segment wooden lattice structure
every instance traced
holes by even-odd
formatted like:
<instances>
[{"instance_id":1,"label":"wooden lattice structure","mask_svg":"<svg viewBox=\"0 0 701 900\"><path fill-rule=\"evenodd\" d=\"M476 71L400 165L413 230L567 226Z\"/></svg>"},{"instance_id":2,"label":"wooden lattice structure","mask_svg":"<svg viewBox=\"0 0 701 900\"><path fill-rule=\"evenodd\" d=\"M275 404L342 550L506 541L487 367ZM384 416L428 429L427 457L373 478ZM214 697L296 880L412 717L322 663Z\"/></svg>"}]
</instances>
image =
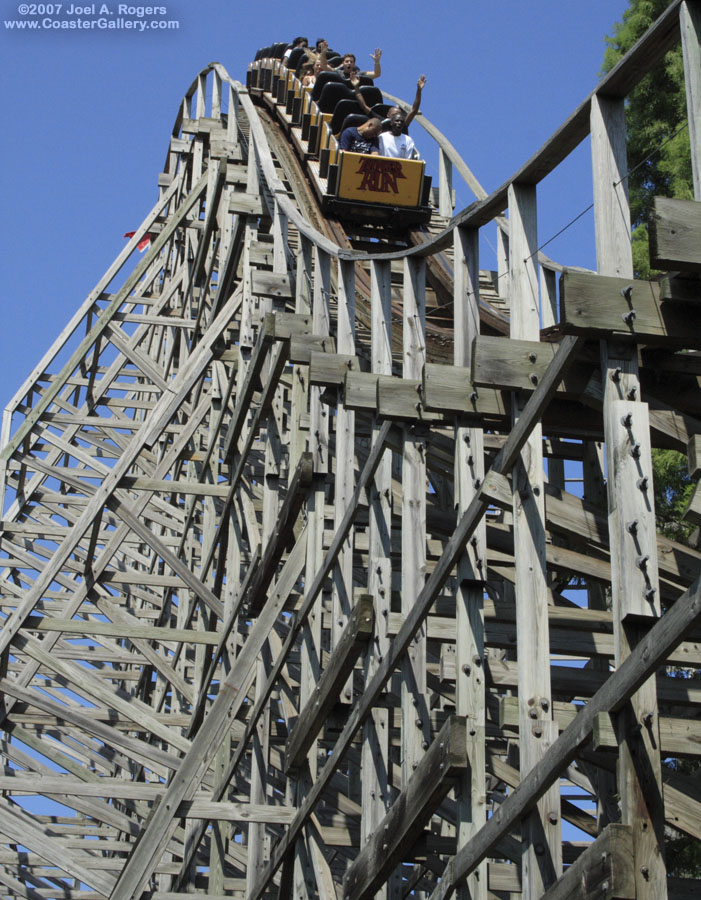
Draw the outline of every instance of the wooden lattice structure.
<instances>
[{"instance_id":1,"label":"wooden lattice structure","mask_svg":"<svg viewBox=\"0 0 701 900\"><path fill-rule=\"evenodd\" d=\"M295 118L294 87L267 58L253 64L249 90L213 63L198 76L181 104L151 213L6 409L3 434L2 605L2 796L0 800L0 895L15 898L259 898L472 897L690 898L701 896L701 881L666 877L663 844L669 835L701 839L700 784L667 760L700 759L700 690L692 676L700 665L701 552L657 536L651 476L652 447L688 451L691 476L701 474L701 2L678 0L541 148L502 188L487 196L450 144L421 115L417 120L438 144L440 177L430 229L400 234L324 220L318 212L317 173ZM626 187L624 98L652 65L682 41L696 201L657 200L652 264L668 273L650 283L633 279ZM564 269L538 253L536 185L591 134L598 272ZM480 271L478 237L486 226L498 230L498 270ZM453 217L451 175L464 176L477 200ZM701 501L687 515L701 522Z\"/></svg>"}]
</instances>

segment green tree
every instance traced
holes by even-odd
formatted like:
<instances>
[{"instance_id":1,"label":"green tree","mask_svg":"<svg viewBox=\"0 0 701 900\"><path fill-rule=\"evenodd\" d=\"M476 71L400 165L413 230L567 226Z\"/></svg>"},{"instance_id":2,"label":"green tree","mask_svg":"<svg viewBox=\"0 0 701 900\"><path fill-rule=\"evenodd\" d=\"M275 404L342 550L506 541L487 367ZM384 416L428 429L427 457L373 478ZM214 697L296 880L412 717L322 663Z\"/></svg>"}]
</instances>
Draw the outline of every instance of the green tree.
<instances>
[{"instance_id":1,"label":"green tree","mask_svg":"<svg viewBox=\"0 0 701 900\"><path fill-rule=\"evenodd\" d=\"M687 457L677 451L654 449L653 454L653 475L655 508L658 532L673 540L684 543L693 529L692 525L683 521L682 517L690 501L694 487L694 483L689 476Z\"/></svg>"},{"instance_id":2,"label":"green tree","mask_svg":"<svg viewBox=\"0 0 701 900\"><path fill-rule=\"evenodd\" d=\"M628 183L633 231L633 255L636 274L644 278L650 276L647 223L655 195L691 199L693 195L689 132L685 125L687 117L682 50L678 45L646 76L629 96L626 104L628 159L631 171ZM606 37L607 46L602 71L607 73L637 41L669 5L670 0L630 0L630 4L611 36Z\"/></svg>"}]
</instances>

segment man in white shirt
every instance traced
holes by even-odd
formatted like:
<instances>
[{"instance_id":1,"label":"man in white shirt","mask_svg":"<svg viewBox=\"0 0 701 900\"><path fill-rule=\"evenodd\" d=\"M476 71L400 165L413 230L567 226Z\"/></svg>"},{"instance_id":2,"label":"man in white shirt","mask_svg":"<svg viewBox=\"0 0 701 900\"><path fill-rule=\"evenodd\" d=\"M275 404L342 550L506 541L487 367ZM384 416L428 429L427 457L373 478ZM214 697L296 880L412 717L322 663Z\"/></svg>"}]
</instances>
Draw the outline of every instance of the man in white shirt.
<instances>
[{"instance_id":1,"label":"man in white shirt","mask_svg":"<svg viewBox=\"0 0 701 900\"><path fill-rule=\"evenodd\" d=\"M418 112L420 107L422 91L426 81L425 75L421 75L417 82L417 90L413 105L408 114L398 107L389 108L388 117L383 123L385 130L379 135L380 149L380 155L394 158L415 159L420 157L412 139L406 132L408 126ZM359 91L358 82L354 81L353 85L355 89L357 100L367 113L371 112Z\"/></svg>"},{"instance_id":2,"label":"man in white shirt","mask_svg":"<svg viewBox=\"0 0 701 900\"><path fill-rule=\"evenodd\" d=\"M380 149L380 156L404 159L414 159L419 157L413 139L402 131L405 125L406 113L396 108L389 112L394 113L384 122L389 122L389 131L384 131L379 135Z\"/></svg>"}]
</instances>

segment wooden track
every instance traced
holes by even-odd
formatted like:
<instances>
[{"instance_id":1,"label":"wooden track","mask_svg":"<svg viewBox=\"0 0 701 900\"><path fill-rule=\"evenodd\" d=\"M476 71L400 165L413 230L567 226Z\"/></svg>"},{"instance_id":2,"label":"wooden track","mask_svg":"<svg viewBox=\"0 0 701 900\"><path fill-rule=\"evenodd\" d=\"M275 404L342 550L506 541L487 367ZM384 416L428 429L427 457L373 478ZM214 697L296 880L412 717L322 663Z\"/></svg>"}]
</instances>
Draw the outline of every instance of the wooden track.
<instances>
[{"instance_id":1,"label":"wooden track","mask_svg":"<svg viewBox=\"0 0 701 900\"><path fill-rule=\"evenodd\" d=\"M440 157L439 207L425 232L374 236L320 216L318 177L285 108L272 59L255 64L268 89L247 90L216 63L199 73L180 105L152 211L5 410L2 438L1 717L0 896L33 900L176 900L194 893L213 898L532 898L687 898L701 895L701 882L665 874L665 834L701 840L701 791L672 761L701 758L701 552L656 535L651 456L654 447L687 453L691 478L701 475L701 201L657 201L652 264L673 269L652 284L633 279L627 209L623 106L626 94L667 49L683 41L695 184L701 185L701 2L678 0L515 177L488 197L447 140L420 115ZM598 271L566 270L537 253L537 184L591 134ZM479 270L478 230L496 223L500 270ZM477 199L457 214L450 207L450 171L466 179ZM687 516L699 525L701 501L695 496Z\"/></svg>"}]
</instances>

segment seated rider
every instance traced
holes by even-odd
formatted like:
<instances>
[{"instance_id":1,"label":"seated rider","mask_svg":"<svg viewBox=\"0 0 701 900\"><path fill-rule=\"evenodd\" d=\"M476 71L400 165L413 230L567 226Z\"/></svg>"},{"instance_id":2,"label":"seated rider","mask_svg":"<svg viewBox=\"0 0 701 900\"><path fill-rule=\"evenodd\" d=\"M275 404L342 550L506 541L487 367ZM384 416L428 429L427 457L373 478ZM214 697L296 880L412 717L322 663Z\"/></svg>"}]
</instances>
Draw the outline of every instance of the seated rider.
<instances>
[{"instance_id":1,"label":"seated rider","mask_svg":"<svg viewBox=\"0 0 701 900\"><path fill-rule=\"evenodd\" d=\"M411 159L418 158L419 154L411 137L405 132L409 124L419 111L422 91L426 81L425 75L421 75L417 82L417 90L413 105L409 113L397 107L389 108L388 117L383 124L388 128L382 132L379 137L380 155L390 157ZM365 112L369 114L370 110L360 90L356 79L353 84L358 102Z\"/></svg>"},{"instance_id":2,"label":"seated rider","mask_svg":"<svg viewBox=\"0 0 701 900\"><path fill-rule=\"evenodd\" d=\"M377 117L373 116L356 128L352 127L347 128L342 132L339 143L339 149L352 152L375 155L379 153L379 142L378 137L382 127L382 121Z\"/></svg>"},{"instance_id":3,"label":"seated rider","mask_svg":"<svg viewBox=\"0 0 701 900\"><path fill-rule=\"evenodd\" d=\"M324 40L321 45L321 50L320 54L322 71L334 71L339 74L346 80L350 81L351 77L367 77L375 79L381 76L381 68L380 61L382 54L382 50L378 48L370 55L374 62L374 69L371 71L360 71L356 65L356 56L352 53L347 53L344 55L340 66L334 68L328 64L326 57L328 46Z\"/></svg>"},{"instance_id":4,"label":"seated rider","mask_svg":"<svg viewBox=\"0 0 701 900\"><path fill-rule=\"evenodd\" d=\"M305 87L313 87L316 81L317 76L321 70L320 60L318 58L312 63L305 63L302 69L301 74L302 85Z\"/></svg>"},{"instance_id":5,"label":"seated rider","mask_svg":"<svg viewBox=\"0 0 701 900\"><path fill-rule=\"evenodd\" d=\"M285 52L282 59L282 64L286 66L289 58L293 50L295 49L308 47L308 39L302 35L294 38L289 48Z\"/></svg>"}]
</instances>

